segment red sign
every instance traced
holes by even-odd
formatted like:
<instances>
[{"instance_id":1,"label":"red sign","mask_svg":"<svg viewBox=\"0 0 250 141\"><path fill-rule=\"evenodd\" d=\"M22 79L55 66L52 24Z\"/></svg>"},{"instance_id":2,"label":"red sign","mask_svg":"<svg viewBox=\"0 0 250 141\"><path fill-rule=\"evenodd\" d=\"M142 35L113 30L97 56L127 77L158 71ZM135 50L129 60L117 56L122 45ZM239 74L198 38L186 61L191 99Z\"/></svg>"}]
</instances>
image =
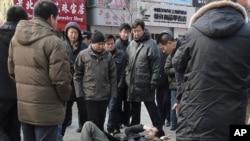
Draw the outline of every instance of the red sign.
<instances>
[{"instance_id":1,"label":"red sign","mask_svg":"<svg viewBox=\"0 0 250 141\"><path fill-rule=\"evenodd\" d=\"M85 1L87 0L52 0L58 7L59 11L58 20L58 26L57 26L59 30L64 30L65 27L68 22L72 21L76 22L80 25L81 29L82 30L86 30L86 6ZM35 3L39 0L14 0L14 4L20 5L25 8L29 16L29 18L32 18L33 16L33 11ZM45 10L44 12L46 12Z\"/></svg>"}]
</instances>

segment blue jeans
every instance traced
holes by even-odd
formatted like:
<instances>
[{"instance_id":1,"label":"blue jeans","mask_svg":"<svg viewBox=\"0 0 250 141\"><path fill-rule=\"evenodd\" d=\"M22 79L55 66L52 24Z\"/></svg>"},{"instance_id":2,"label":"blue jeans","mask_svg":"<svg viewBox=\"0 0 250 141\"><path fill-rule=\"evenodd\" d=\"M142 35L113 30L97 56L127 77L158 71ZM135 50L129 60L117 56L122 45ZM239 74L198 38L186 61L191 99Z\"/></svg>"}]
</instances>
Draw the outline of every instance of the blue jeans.
<instances>
[{"instance_id":1,"label":"blue jeans","mask_svg":"<svg viewBox=\"0 0 250 141\"><path fill-rule=\"evenodd\" d=\"M170 118L172 127L175 126L177 126L177 121L176 110L174 109L172 109L174 105L176 102L176 95L177 91L175 90L171 90L171 108L170 115L171 113Z\"/></svg>"},{"instance_id":2,"label":"blue jeans","mask_svg":"<svg viewBox=\"0 0 250 141\"><path fill-rule=\"evenodd\" d=\"M57 139L58 129L58 125L46 126L42 126L32 125L24 123L21 123L21 125L23 132L23 138L24 140L22 141L56 141Z\"/></svg>"}]
</instances>

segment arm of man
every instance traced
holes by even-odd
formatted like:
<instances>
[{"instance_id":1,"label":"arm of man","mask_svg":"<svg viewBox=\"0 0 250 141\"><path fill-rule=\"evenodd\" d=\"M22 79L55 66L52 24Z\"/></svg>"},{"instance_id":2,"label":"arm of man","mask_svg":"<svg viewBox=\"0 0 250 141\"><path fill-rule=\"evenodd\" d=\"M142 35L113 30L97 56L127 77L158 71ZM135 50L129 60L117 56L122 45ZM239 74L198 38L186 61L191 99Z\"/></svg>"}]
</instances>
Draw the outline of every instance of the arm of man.
<instances>
[{"instance_id":1,"label":"arm of man","mask_svg":"<svg viewBox=\"0 0 250 141\"><path fill-rule=\"evenodd\" d=\"M167 59L164 66L164 72L169 76L173 76L171 77L175 76L175 70L174 69L171 61L172 61L171 55L168 55Z\"/></svg>"},{"instance_id":2,"label":"arm of man","mask_svg":"<svg viewBox=\"0 0 250 141\"><path fill-rule=\"evenodd\" d=\"M148 56L150 60L151 76L152 74L151 81L151 89L154 88L156 88L158 86L158 82L160 74L160 50L155 43L151 48L150 46L150 51L148 52Z\"/></svg>"},{"instance_id":3,"label":"arm of man","mask_svg":"<svg viewBox=\"0 0 250 141\"><path fill-rule=\"evenodd\" d=\"M117 96L117 78L116 74L117 76L116 71L116 67L115 63L113 59L111 59L110 62L109 71L109 75L111 90L111 97L112 97L116 98Z\"/></svg>"},{"instance_id":4,"label":"arm of man","mask_svg":"<svg viewBox=\"0 0 250 141\"><path fill-rule=\"evenodd\" d=\"M71 84L72 76L70 72L70 62L69 57L67 53L67 51L63 43L64 42L58 42L54 47L49 57L49 75L51 82L55 87L60 100L64 102L66 102L69 98L69 97L71 90Z\"/></svg>"},{"instance_id":5,"label":"arm of man","mask_svg":"<svg viewBox=\"0 0 250 141\"><path fill-rule=\"evenodd\" d=\"M74 82L75 92L77 97L81 97L85 96L83 94L83 90L82 86L83 82L81 81L83 81L84 71L85 69L84 68L83 53L84 52L80 52L77 57L75 61L74 68L74 74L73 78Z\"/></svg>"},{"instance_id":6,"label":"arm of man","mask_svg":"<svg viewBox=\"0 0 250 141\"><path fill-rule=\"evenodd\" d=\"M8 70L10 78L14 81L15 81L14 65L13 56L13 52L12 43L10 42L9 48L8 63Z\"/></svg>"}]
</instances>

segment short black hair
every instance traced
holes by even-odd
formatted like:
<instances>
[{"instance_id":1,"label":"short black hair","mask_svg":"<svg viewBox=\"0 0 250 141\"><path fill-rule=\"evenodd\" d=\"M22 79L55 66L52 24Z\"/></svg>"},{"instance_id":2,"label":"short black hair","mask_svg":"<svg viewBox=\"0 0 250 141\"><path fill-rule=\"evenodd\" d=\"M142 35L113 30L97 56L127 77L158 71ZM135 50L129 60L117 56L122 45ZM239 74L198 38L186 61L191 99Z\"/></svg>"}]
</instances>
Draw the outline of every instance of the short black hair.
<instances>
[{"instance_id":1,"label":"short black hair","mask_svg":"<svg viewBox=\"0 0 250 141\"><path fill-rule=\"evenodd\" d=\"M168 34L165 34L161 35L157 41L157 45L158 44L166 45L168 42L169 41L173 41L174 39L170 36Z\"/></svg>"},{"instance_id":2,"label":"short black hair","mask_svg":"<svg viewBox=\"0 0 250 141\"><path fill-rule=\"evenodd\" d=\"M125 30L129 30L131 33L131 26L127 23L122 23L119 28L119 31L122 31L124 29Z\"/></svg>"},{"instance_id":3,"label":"short black hair","mask_svg":"<svg viewBox=\"0 0 250 141\"><path fill-rule=\"evenodd\" d=\"M56 4L49 0L39 0L35 5L33 12L34 17L39 17L46 20L49 19L50 16L53 15L55 19L56 19L56 18L58 15L58 6L57 8Z\"/></svg>"},{"instance_id":4,"label":"short black hair","mask_svg":"<svg viewBox=\"0 0 250 141\"><path fill-rule=\"evenodd\" d=\"M21 20L26 20L28 19L28 15L26 11L21 6L15 5L13 6L12 6L8 9L7 14L7 21L9 22L13 22L17 23Z\"/></svg>"},{"instance_id":5,"label":"short black hair","mask_svg":"<svg viewBox=\"0 0 250 141\"><path fill-rule=\"evenodd\" d=\"M132 24L132 28L136 28L137 26L141 26L142 29L145 29L145 24L143 20L141 19L136 19Z\"/></svg>"},{"instance_id":6,"label":"short black hair","mask_svg":"<svg viewBox=\"0 0 250 141\"><path fill-rule=\"evenodd\" d=\"M105 41L112 39L115 41L117 39L111 34L107 34L105 37Z\"/></svg>"}]
</instances>

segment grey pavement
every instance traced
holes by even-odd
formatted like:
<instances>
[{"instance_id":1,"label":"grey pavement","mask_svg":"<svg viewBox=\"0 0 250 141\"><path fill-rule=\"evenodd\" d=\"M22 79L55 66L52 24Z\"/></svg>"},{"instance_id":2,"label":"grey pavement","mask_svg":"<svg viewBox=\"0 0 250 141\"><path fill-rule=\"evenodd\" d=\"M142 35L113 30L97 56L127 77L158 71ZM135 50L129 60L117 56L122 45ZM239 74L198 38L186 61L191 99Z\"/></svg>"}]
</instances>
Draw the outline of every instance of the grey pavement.
<instances>
[{"instance_id":1,"label":"grey pavement","mask_svg":"<svg viewBox=\"0 0 250 141\"><path fill-rule=\"evenodd\" d=\"M73 118L72 125L68 127L67 127L65 135L63 139L63 141L80 141L80 133L76 133L76 130L78 125L77 112L77 108L75 103L73 106ZM150 118L146 109L144 105L145 104L142 104L141 113L141 123L144 124L152 124ZM175 131L172 131L168 129L171 127L168 127L164 126L163 128L165 132L166 135L170 134L171 140L169 141L174 141L176 140ZM106 116L105 125L104 127L106 128L107 121L108 115L108 113Z\"/></svg>"}]
</instances>

